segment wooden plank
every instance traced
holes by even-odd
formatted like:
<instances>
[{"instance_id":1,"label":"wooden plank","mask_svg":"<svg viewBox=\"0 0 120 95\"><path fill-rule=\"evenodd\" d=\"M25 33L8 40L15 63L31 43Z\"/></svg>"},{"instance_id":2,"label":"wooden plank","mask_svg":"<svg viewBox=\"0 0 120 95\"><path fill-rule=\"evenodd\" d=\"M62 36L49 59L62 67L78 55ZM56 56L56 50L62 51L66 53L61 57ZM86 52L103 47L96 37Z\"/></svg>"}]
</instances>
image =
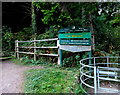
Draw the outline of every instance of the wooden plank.
<instances>
[{"instance_id":1,"label":"wooden plank","mask_svg":"<svg viewBox=\"0 0 120 95\"><path fill-rule=\"evenodd\" d=\"M22 42L20 43L25 42L36 42L47 41L51 41L58 40L58 38L51 38L53 39L49 39L37 40L25 41L17 41L18 43Z\"/></svg>"},{"instance_id":2,"label":"wooden plank","mask_svg":"<svg viewBox=\"0 0 120 95\"><path fill-rule=\"evenodd\" d=\"M57 58L58 54L39 54L37 55L49 56L56 56Z\"/></svg>"},{"instance_id":3,"label":"wooden plank","mask_svg":"<svg viewBox=\"0 0 120 95\"><path fill-rule=\"evenodd\" d=\"M26 47L22 46L20 47L16 47L19 48L59 48L57 46L47 47Z\"/></svg>"},{"instance_id":4,"label":"wooden plank","mask_svg":"<svg viewBox=\"0 0 120 95\"><path fill-rule=\"evenodd\" d=\"M35 53L29 52L18 52L17 50L17 53L29 54L33 54Z\"/></svg>"},{"instance_id":5,"label":"wooden plank","mask_svg":"<svg viewBox=\"0 0 120 95\"><path fill-rule=\"evenodd\" d=\"M51 47L38 47L41 48L59 48L57 46L53 46Z\"/></svg>"},{"instance_id":6,"label":"wooden plank","mask_svg":"<svg viewBox=\"0 0 120 95\"><path fill-rule=\"evenodd\" d=\"M58 54L37 54L37 55L50 56L58 56ZM17 53L29 54L33 54L35 53L29 52L19 52Z\"/></svg>"},{"instance_id":7,"label":"wooden plank","mask_svg":"<svg viewBox=\"0 0 120 95\"><path fill-rule=\"evenodd\" d=\"M79 46L67 45L60 45L60 49L67 51L74 52L79 52L86 51L90 51L91 50L91 46Z\"/></svg>"},{"instance_id":8,"label":"wooden plank","mask_svg":"<svg viewBox=\"0 0 120 95\"><path fill-rule=\"evenodd\" d=\"M91 45L90 40L60 40L60 44L63 45Z\"/></svg>"},{"instance_id":9,"label":"wooden plank","mask_svg":"<svg viewBox=\"0 0 120 95\"><path fill-rule=\"evenodd\" d=\"M17 52L16 54L17 49L16 46L17 48L16 41L15 39L15 56L17 59Z\"/></svg>"},{"instance_id":10,"label":"wooden plank","mask_svg":"<svg viewBox=\"0 0 120 95\"><path fill-rule=\"evenodd\" d=\"M33 40L37 42L46 41L51 41L58 40L58 38L51 38L53 39L49 39L37 40Z\"/></svg>"},{"instance_id":11,"label":"wooden plank","mask_svg":"<svg viewBox=\"0 0 120 95\"><path fill-rule=\"evenodd\" d=\"M62 50L58 47L60 47L60 42L59 41L61 40L57 40L58 52L58 65L61 66L62 66Z\"/></svg>"},{"instance_id":12,"label":"wooden plank","mask_svg":"<svg viewBox=\"0 0 120 95\"><path fill-rule=\"evenodd\" d=\"M60 40L57 40L58 52L58 64L59 66L61 61L60 58L60 49L59 48L60 44Z\"/></svg>"},{"instance_id":13,"label":"wooden plank","mask_svg":"<svg viewBox=\"0 0 120 95\"><path fill-rule=\"evenodd\" d=\"M36 61L36 48L34 48L34 61ZM36 42L34 40L34 47L36 47ZM36 40L36 38L33 39Z\"/></svg>"},{"instance_id":14,"label":"wooden plank","mask_svg":"<svg viewBox=\"0 0 120 95\"><path fill-rule=\"evenodd\" d=\"M17 54L17 58L19 59L19 52L18 54L19 50L19 48L16 48L16 51L18 51ZM16 47L19 47L18 40L16 40Z\"/></svg>"},{"instance_id":15,"label":"wooden plank","mask_svg":"<svg viewBox=\"0 0 120 95\"><path fill-rule=\"evenodd\" d=\"M34 42L34 40L30 41L15 41L19 43L28 42Z\"/></svg>"},{"instance_id":16,"label":"wooden plank","mask_svg":"<svg viewBox=\"0 0 120 95\"><path fill-rule=\"evenodd\" d=\"M12 59L12 57L3 57L1 58L0 59L1 60Z\"/></svg>"},{"instance_id":17,"label":"wooden plank","mask_svg":"<svg viewBox=\"0 0 120 95\"><path fill-rule=\"evenodd\" d=\"M89 32L85 32L83 33L69 33L59 34L59 38L91 38L91 33Z\"/></svg>"}]
</instances>

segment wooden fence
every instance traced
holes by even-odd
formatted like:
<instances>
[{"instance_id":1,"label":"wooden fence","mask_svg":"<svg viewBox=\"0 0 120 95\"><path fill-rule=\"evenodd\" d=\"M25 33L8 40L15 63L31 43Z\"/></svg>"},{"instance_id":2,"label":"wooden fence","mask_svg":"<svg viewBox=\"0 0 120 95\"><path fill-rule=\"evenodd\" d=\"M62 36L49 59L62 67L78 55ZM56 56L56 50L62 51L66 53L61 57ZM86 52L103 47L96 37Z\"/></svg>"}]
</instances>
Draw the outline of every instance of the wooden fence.
<instances>
[{"instance_id":1,"label":"wooden fence","mask_svg":"<svg viewBox=\"0 0 120 95\"><path fill-rule=\"evenodd\" d=\"M59 45L60 47L58 38L51 38L53 39L48 39L38 40L34 40L36 39L29 41L20 41L16 40L15 43L15 48L16 56L19 60L20 56L20 53L25 54L30 54L34 55L34 59L36 62L36 55L47 56L53 56L58 57L58 65L60 65L60 52ZM40 53L38 54L36 53L36 49L48 49L46 48L51 49L58 49L58 54L44 54ZM43 47L37 47L36 44L38 42L44 42L45 40L46 42L49 41L57 41L57 46L53 46L45 47L41 46ZM34 50L34 52L27 52L19 51L19 48L33 48ZM34 46L19 46L19 43L27 43L28 42L33 42L34 44Z\"/></svg>"}]
</instances>

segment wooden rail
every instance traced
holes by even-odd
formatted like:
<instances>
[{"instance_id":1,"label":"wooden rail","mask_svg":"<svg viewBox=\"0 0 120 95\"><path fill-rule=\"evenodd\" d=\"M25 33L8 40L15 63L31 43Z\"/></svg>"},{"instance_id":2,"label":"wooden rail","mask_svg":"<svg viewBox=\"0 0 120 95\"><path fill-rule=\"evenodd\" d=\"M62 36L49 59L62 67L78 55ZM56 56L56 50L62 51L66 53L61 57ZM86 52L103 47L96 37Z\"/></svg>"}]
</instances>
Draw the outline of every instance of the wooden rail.
<instances>
[{"instance_id":1,"label":"wooden rail","mask_svg":"<svg viewBox=\"0 0 120 95\"><path fill-rule=\"evenodd\" d=\"M35 49L39 48L37 49L42 48L59 48L57 46L49 47L26 47L23 46L19 47L15 47L18 48L37 48Z\"/></svg>"},{"instance_id":2,"label":"wooden rail","mask_svg":"<svg viewBox=\"0 0 120 95\"><path fill-rule=\"evenodd\" d=\"M51 41L58 40L58 38L51 38L53 39L49 39L37 40L25 41L17 41L19 40L15 41L21 43L28 42L38 42L47 41Z\"/></svg>"},{"instance_id":3,"label":"wooden rail","mask_svg":"<svg viewBox=\"0 0 120 95\"><path fill-rule=\"evenodd\" d=\"M29 54L34 55L34 60L36 60L36 55L45 56L53 56L58 57L58 64L60 64L59 51L59 42L58 38L51 38L53 39L49 39L37 40L36 39L29 41L20 41L16 40L15 43L15 48L16 56L19 60L20 55L19 57L19 54ZM58 49L58 54L43 54L39 53L39 54L36 53L36 49L50 49L48 48L53 49ZM45 41L57 41L57 46L50 46L46 47L42 46L43 47L37 47L36 44L38 42L44 42ZM34 52L27 52L19 51L19 48L29 48L34 49ZM26 43L27 42L34 43L34 46L19 46L19 43Z\"/></svg>"}]
</instances>

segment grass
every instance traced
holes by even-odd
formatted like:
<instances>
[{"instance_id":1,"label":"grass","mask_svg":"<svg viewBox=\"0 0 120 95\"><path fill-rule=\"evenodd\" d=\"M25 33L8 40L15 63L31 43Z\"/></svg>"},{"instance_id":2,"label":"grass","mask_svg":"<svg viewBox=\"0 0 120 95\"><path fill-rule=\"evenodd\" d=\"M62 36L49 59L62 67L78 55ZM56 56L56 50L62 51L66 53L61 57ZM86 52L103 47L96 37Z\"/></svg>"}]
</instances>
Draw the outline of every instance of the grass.
<instances>
[{"instance_id":1,"label":"grass","mask_svg":"<svg viewBox=\"0 0 120 95\"><path fill-rule=\"evenodd\" d=\"M83 93L83 89L80 86L80 84L78 84L79 68L78 66L78 68L72 67L70 68L60 67L56 65L48 64L33 64L29 63L29 64L24 63L24 61L21 61L16 59L12 59L13 62L19 65L36 66L34 65L40 66L44 66L44 68L38 69L32 69L25 72L25 76L24 89L24 93Z\"/></svg>"},{"instance_id":2,"label":"grass","mask_svg":"<svg viewBox=\"0 0 120 95\"><path fill-rule=\"evenodd\" d=\"M83 93L83 91L80 87L76 80L77 80L77 76L79 72L79 71L75 69L70 69L72 68L68 69L68 68L66 69L60 68L46 67L42 69L33 69L25 72L26 80L24 86L25 88L24 89L25 93Z\"/></svg>"}]
</instances>

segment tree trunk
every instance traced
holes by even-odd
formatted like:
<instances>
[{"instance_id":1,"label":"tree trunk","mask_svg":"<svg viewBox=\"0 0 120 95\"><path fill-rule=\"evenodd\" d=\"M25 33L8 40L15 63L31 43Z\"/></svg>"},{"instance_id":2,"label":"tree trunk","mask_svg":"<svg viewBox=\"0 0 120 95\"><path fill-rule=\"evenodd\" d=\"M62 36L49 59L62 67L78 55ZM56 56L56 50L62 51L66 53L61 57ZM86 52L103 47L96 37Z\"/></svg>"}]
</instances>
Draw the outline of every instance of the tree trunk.
<instances>
[{"instance_id":1,"label":"tree trunk","mask_svg":"<svg viewBox=\"0 0 120 95\"><path fill-rule=\"evenodd\" d=\"M93 14L89 13L89 17L91 30L92 34L92 50L95 51L95 37L93 28L92 15Z\"/></svg>"}]
</instances>

